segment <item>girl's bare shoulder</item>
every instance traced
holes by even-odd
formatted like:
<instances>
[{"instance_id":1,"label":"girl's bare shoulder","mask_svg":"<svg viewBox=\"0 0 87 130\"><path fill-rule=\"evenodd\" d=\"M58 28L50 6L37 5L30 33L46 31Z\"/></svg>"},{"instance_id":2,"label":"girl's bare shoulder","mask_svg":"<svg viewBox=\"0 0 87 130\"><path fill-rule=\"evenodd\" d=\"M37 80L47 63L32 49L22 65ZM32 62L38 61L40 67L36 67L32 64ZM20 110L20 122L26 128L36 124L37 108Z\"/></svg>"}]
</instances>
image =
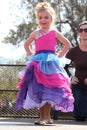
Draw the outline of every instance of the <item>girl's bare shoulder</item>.
<instances>
[{"instance_id":1,"label":"girl's bare shoulder","mask_svg":"<svg viewBox=\"0 0 87 130\"><path fill-rule=\"evenodd\" d=\"M32 37L34 37L34 39L37 39L39 29L37 29L33 31L30 35Z\"/></svg>"}]
</instances>

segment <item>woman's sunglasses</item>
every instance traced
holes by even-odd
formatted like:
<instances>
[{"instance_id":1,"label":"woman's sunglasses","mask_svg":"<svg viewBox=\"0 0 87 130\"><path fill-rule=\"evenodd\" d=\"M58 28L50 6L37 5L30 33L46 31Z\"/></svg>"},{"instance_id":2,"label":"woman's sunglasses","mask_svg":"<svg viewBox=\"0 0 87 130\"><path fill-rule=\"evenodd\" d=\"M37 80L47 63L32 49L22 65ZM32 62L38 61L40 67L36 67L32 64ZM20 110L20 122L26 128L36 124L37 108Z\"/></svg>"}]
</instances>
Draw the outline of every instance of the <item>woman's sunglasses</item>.
<instances>
[{"instance_id":1,"label":"woman's sunglasses","mask_svg":"<svg viewBox=\"0 0 87 130\"><path fill-rule=\"evenodd\" d=\"M79 31L81 34L84 30L85 33L87 33L87 28L81 29L80 27Z\"/></svg>"}]
</instances>

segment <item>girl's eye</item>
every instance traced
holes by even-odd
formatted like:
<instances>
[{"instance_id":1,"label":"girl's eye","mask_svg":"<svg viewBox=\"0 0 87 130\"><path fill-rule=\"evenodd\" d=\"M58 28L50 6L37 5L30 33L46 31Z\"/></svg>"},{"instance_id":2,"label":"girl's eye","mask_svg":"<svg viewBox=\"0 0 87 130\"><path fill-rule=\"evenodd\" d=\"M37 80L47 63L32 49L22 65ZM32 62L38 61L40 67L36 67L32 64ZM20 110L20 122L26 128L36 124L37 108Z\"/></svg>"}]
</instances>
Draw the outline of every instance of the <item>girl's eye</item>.
<instances>
[{"instance_id":1,"label":"girl's eye","mask_svg":"<svg viewBox=\"0 0 87 130\"><path fill-rule=\"evenodd\" d=\"M45 17L39 17L40 21L42 19L49 19L49 17L47 16Z\"/></svg>"},{"instance_id":2,"label":"girl's eye","mask_svg":"<svg viewBox=\"0 0 87 130\"><path fill-rule=\"evenodd\" d=\"M43 18L48 19L50 18L47 16Z\"/></svg>"},{"instance_id":3,"label":"girl's eye","mask_svg":"<svg viewBox=\"0 0 87 130\"><path fill-rule=\"evenodd\" d=\"M42 19L42 17L39 17L39 19Z\"/></svg>"}]
</instances>

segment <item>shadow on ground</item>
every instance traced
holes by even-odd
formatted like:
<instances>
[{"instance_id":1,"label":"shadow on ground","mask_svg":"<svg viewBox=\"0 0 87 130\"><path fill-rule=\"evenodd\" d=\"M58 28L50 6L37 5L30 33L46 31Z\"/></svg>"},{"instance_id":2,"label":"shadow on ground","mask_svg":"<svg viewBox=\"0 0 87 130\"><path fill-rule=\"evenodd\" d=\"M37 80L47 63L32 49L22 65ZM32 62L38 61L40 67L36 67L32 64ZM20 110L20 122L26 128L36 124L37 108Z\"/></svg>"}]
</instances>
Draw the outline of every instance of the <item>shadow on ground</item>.
<instances>
[{"instance_id":1,"label":"shadow on ground","mask_svg":"<svg viewBox=\"0 0 87 130\"><path fill-rule=\"evenodd\" d=\"M0 118L0 126L3 125L8 125L6 126L10 125L14 125L27 126L33 126L35 121L36 120L38 119L32 118L26 118L28 119L24 118ZM72 120L54 120L54 123L49 126L52 126L56 124L57 125L58 124L71 125L87 125L87 121L84 122Z\"/></svg>"}]
</instances>

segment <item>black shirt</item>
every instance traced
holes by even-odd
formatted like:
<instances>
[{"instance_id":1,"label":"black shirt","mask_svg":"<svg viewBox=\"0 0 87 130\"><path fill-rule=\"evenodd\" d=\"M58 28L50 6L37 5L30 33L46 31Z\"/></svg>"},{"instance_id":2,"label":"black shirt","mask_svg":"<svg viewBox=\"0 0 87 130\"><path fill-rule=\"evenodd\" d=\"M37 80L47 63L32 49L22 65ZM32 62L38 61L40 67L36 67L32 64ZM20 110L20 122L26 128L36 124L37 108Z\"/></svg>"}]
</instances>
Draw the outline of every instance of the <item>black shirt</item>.
<instances>
[{"instance_id":1,"label":"black shirt","mask_svg":"<svg viewBox=\"0 0 87 130\"><path fill-rule=\"evenodd\" d=\"M66 54L66 58L71 59L71 61L72 61L75 68L75 76L78 77L79 81L79 85L81 86L84 85L85 87L84 80L86 77L87 79L87 52L83 51L78 47L80 46L76 46L76 47L70 49L68 53ZM87 88L87 85L86 86Z\"/></svg>"}]
</instances>

